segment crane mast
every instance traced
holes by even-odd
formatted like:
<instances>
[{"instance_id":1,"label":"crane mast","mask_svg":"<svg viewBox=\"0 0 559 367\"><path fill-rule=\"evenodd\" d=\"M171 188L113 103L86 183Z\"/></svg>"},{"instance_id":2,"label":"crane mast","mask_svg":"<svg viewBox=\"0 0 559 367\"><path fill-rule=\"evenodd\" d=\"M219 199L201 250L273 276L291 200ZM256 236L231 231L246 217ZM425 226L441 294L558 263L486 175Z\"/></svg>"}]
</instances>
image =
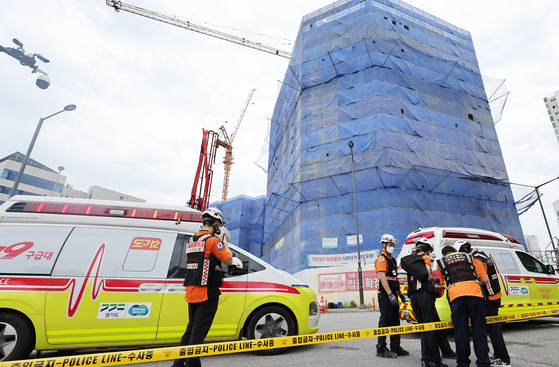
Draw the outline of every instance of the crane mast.
<instances>
[{"instance_id":1,"label":"crane mast","mask_svg":"<svg viewBox=\"0 0 559 367\"><path fill-rule=\"evenodd\" d=\"M106 0L107 5L115 9L115 11L124 11L165 23L196 32L220 39L237 44L241 45L289 59L292 53L278 49L256 42L245 39L245 38L232 35L219 31L192 23L192 22L183 20L176 17L170 16L145 9L121 2L120 0Z\"/></svg>"},{"instance_id":2,"label":"crane mast","mask_svg":"<svg viewBox=\"0 0 559 367\"><path fill-rule=\"evenodd\" d=\"M222 200L226 200L228 196L228 190L231 167L233 163L233 157L232 153L233 145L233 141L236 135L254 93L257 89L252 89L244 105L233 132L229 138L229 136L225 128L223 125L219 128L223 135L223 140L218 139L217 144L225 148L226 151L223 163L224 163L224 180L222 196Z\"/></svg>"}]
</instances>

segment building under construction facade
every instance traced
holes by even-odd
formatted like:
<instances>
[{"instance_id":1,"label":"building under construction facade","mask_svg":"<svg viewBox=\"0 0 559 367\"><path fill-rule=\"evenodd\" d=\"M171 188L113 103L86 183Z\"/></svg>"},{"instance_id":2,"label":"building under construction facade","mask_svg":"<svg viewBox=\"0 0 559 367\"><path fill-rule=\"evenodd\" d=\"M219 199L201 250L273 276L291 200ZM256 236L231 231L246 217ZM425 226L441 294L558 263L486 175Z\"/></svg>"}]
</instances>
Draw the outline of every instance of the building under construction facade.
<instances>
[{"instance_id":1,"label":"building under construction facade","mask_svg":"<svg viewBox=\"0 0 559 367\"><path fill-rule=\"evenodd\" d=\"M409 233L421 227L437 226L474 227L504 233L523 242L523 235L470 33L398 0L342 0L303 17L293 52L271 120L267 192L258 221L260 226L250 233L252 252L277 267L292 273L307 268L307 254L355 252L354 240L348 241L356 233L350 140L353 144L358 219L362 250L379 249L381 234L390 233L402 242ZM254 243L262 243L259 253Z\"/></svg>"}]
</instances>

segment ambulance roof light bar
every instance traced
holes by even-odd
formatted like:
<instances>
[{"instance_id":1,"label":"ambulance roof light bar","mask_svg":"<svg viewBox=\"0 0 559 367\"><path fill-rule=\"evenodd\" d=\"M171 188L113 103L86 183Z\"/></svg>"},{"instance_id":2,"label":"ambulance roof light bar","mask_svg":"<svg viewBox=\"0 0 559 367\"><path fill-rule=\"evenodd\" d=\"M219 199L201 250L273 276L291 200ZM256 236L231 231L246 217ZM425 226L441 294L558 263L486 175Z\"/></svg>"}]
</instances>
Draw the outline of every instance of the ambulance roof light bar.
<instances>
[{"instance_id":1,"label":"ambulance roof light bar","mask_svg":"<svg viewBox=\"0 0 559 367\"><path fill-rule=\"evenodd\" d=\"M120 207L104 205L73 204L46 202L24 202L20 201L15 203L6 210L6 212L36 213L49 214L71 215L122 218L127 218L187 222L202 222L201 213L197 212L146 208Z\"/></svg>"}]
</instances>

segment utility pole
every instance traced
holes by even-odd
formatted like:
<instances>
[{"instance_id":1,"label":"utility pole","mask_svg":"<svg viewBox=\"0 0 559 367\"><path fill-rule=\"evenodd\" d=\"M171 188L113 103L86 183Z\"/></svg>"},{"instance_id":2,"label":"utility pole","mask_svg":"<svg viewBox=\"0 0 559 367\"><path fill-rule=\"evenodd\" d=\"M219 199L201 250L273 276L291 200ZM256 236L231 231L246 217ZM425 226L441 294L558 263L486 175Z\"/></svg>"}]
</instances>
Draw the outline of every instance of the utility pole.
<instances>
[{"instance_id":1,"label":"utility pole","mask_svg":"<svg viewBox=\"0 0 559 367\"><path fill-rule=\"evenodd\" d=\"M554 181L559 179L559 177L550 180L546 182L536 186L535 187L536 194L538 199L544 220L552 246L553 250L556 250L557 248L554 242L554 239L551 232L544 209L540 196L539 188Z\"/></svg>"},{"instance_id":2,"label":"utility pole","mask_svg":"<svg viewBox=\"0 0 559 367\"><path fill-rule=\"evenodd\" d=\"M354 204L356 228L357 251L358 263L358 283L360 303L359 309L365 309L366 307L364 303L364 298L363 279L361 263L360 248L359 234L358 219L358 215L356 195L356 189L355 174L353 152L353 148L354 144L350 140L349 145L351 153L352 165L353 188Z\"/></svg>"}]
</instances>

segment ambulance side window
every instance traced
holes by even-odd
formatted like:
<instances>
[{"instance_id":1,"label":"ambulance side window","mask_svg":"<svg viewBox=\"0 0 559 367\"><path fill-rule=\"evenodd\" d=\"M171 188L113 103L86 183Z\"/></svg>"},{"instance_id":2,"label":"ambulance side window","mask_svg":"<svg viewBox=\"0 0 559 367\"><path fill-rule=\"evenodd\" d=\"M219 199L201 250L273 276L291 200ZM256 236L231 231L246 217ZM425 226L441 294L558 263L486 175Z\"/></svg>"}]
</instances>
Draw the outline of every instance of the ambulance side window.
<instances>
[{"instance_id":1,"label":"ambulance side window","mask_svg":"<svg viewBox=\"0 0 559 367\"><path fill-rule=\"evenodd\" d=\"M249 258L249 273L252 273L260 271L265 270L265 267L252 259Z\"/></svg>"},{"instance_id":2,"label":"ambulance side window","mask_svg":"<svg viewBox=\"0 0 559 367\"><path fill-rule=\"evenodd\" d=\"M544 274L548 274L547 270L545 265L538 260L526 253L518 251L516 251L516 253L521 262L526 269L531 272Z\"/></svg>"},{"instance_id":3,"label":"ambulance side window","mask_svg":"<svg viewBox=\"0 0 559 367\"><path fill-rule=\"evenodd\" d=\"M3 274L19 274L50 275L62 247L73 227L28 226L8 225L0 227L0 272Z\"/></svg>"},{"instance_id":4,"label":"ambulance side window","mask_svg":"<svg viewBox=\"0 0 559 367\"><path fill-rule=\"evenodd\" d=\"M518 266L512 255L508 252L500 252L498 258L494 258L497 262L497 268L498 266L500 272L502 273L515 274L519 274L520 272L518 268ZM500 259L502 263L499 263L498 259Z\"/></svg>"},{"instance_id":5,"label":"ambulance side window","mask_svg":"<svg viewBox=\"0 0 559 367\"><path fill-rule=\"evenodd\" d=\"M233 257L239 258L243 263L243 269L239 269L236 267L231 265L229 266L222 264L222 271L225 278L247 274L249 272L249 268L248 264L250 263L250 258L244 255L233 249L230 249Z\"/></svg>"},{"instance_id":6,"label":"ambulance side window","mask_svg":"<svg viewBox=\"0 0 559 367\"><path fill-rule=\"evenodd\" d=\"M176 240L171 259L169 267L167 278L180 279L184 279L186 274L186 243L188 243L191 237L191 236L179 233Z\"/></svg>"},{"instance_id":7,"label":"ambulance side window","mask_svg":"<svg viewBox=\"0 0 559 367\"><path fill-rule=\"evenodd\" d=\"M92 276L111 279L118 278L137 278L164 279L169 267L169 261L177 234L176 232L149 230L133 228L75 227L62 249L52 272L52 276L73 277L87 277Z\"/></svg>"}]
</instances>

